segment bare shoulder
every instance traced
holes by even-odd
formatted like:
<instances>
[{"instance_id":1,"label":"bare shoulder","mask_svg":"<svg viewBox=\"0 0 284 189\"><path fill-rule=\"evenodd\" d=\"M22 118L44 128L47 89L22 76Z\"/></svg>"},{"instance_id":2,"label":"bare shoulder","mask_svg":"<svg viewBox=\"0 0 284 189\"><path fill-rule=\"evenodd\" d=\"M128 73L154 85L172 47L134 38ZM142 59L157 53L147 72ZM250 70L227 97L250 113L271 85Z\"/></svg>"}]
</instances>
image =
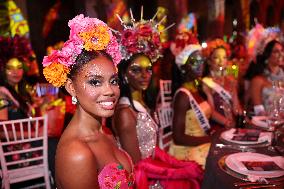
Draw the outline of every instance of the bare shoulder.
<instances>
[{"instance_id":1,"label":"bare shoulder","mask_svg":"<svg viewBox=\"0 0 284 189\"><path fill-rule=\"evenodd\" d=\"M175 94L174 102L175 104L185 102L187 101L189 97L188 96L185 92L179 91Z\"/></svg>"},{"instance_id":2,"label":"bare shoulder","mask_svg":"<svg viewBox=\"0 0 284 189\"><path fill-rule=\"evenodd\" d=\"M133 122L135 125L136 119L135 115L134 110L133 110L128 106L121 106L117 109L116 110L114 115L115 127L117 127L128 128L128 127L133 125Z\"/></svg>"},{"instance_id":3,"label":"bare shoulder","mask_svg":"<svg viewBox=\"0 0 284 189\"><path fill-rule=\"evenodd\" d=\"M263 83L267 80L266 79L265 77L261 75L256 75L258 76L253 77L251 81L251 83Z\"/></svg>"},{"instance_id":4,"label":"bare shoulder","mask_svg":"<svg viewBox=\"0 0 284 189\"><path fill-rule=\"evenodd\" d=\"M260 88L266 85L268 81L267 80L264 76L259 75L257 76L256 76L252 79L250 85L252 85L250 86L254 88L256 87L260 87Z\"/></svg>"},{"instance_id":5,"label":"bare shoulder","mask_svg":"<svg viewBox=\"0 0 284 189\"><path fill-rule=\"evenodd\" d=\"M97 181L97 166L96 159L93 153L86 143L78 139L73 139L75 140L71 140L61 141L58 145L56 155L56 179L62 188L96 188L98 184Z\"/></svg>"},{"instance_id":6,"label":"bare shoulder","mask_svg":"<svg viewBox=\"0 0 284 189\"><path fill-rule=\"evenodd\" d=\"M63 141L63 142L58 144L57 151L57 157L62 157L67 159L64 160L73 161L77 161L83 159L81 158L86 158L93 155L92 151L90 150L87 144L82 141L78 139L74 140Z\"/></svg>"}]
</instances>

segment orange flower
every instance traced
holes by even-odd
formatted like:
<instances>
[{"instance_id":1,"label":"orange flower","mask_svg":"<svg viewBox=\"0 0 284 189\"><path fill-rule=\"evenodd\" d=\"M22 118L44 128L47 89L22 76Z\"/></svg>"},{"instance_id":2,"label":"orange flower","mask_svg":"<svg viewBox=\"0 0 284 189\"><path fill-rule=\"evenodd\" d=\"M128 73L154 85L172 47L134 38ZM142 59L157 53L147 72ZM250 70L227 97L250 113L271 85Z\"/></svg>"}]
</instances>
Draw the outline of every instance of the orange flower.
<instances>
[{"instance_id":1,"label":"orange flower","mask_svg":"<svg viewBox=\"0 0 284 189\"><path fill-rule=\"evenodd\" d=\"M98 26L91 30L86 32L81 32L79 35L84 42L84 47L87 51L96 50L105 50L110 40L110 36L109 35L107 26L102 25L98 25Z\"/></svg>"},{"instance_id":2,"label":"orange flower","mask_svg":"<svg viewBox=\"0 0 284 189\"><path fill-rule=\"evenodd\" d=\"M220 48L224 48L226 51L227 56L229 57L231 52L230 51L230 46L224 41L221 39L217 38L213 40L208 42L207 45L207 47L202 50L203 56L207 58L209 58L215 49Z\"/></svg>"},{"instance_id":3,"label":"orange flower","mask_svg":"<svg viewBox=\"0 0 284 189\"><path fill-rule=\"evenodd\" d=\"M47 81L52 84L56 87L60 87L65 84L65 83L67 79L67 75L69 72L70 71L68 67L62 64L55 62L53 62L48 66L43 69L43 73Z\"/></svg>"}]
</instances>

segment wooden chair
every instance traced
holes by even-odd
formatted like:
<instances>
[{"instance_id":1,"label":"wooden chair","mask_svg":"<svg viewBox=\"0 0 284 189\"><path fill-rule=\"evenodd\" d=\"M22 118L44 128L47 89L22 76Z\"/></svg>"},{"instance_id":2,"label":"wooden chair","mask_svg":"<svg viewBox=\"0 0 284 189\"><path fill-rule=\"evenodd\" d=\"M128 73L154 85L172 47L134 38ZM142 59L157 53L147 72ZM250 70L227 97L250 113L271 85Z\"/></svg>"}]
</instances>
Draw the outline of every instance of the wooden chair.
<instances>
[{"instance_id":1,"label":"wooden chair","mask_svg":"<svg viewBox=\"0 0 284 189\"><path fill-rule=\"evenodd\" d=\"M36 188L44 186L45 188L50 189L50 185L48 165L47 121L47 115L39 117L15 120L8 121L4 121L0 122L0 155L2 174L2 188L9 189L11 184L17 183L25 181L31 180L43 177L44 183L33 183L34 185L27 188Z\"/></svg>"},{"instance_id":2,"label":"wooden chair","mask_svg":"<svg viewBox=\"0 0 284 189\"><path fill-rule=\"evenodd\" d=\"M170 144L172 141L172 125L173 113L173 109L170 107L162 107L158 109L158 116L160 125L159 132L158 141L159 139L159 147L164 150L167 151L168 151Z\"/></svg>"}]
</instances>

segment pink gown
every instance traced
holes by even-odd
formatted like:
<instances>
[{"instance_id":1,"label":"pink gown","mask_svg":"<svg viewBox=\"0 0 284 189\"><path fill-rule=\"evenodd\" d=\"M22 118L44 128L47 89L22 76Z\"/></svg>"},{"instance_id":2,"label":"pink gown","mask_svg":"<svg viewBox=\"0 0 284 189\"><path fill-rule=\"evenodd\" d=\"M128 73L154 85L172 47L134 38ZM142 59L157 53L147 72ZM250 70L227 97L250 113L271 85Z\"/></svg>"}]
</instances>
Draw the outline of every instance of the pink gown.
<instances>
[{"instance_id":1,"label":"pink gown","mask_svg":"<svg viewBox=\"0 0 284 189\"><path fill-rule=\"evenodd\" d=\"M139 111L137 115L137 123L136 127L139 146L142 156L142 160L135 165L135 182L136 188L141 189L147 189L151 188L160 189L199 189L201 182L203 178L203 171L200 165L193 161L181 161L176 159L157 147L156 148L157 138L157 130L158 128L154 121L143 106L135 100L134 102L135 108ZM123 96L118 103L122 104L126 104L130 105L129 100Z\"/></svg>"},{"instance_id":2,"label":"pink gown","mask_svg":"<svg viewBox=\"0 0 284 189\"><path fill-rule=\"evenodd\" d=\"M100 188L103 189L133 189L134 187L134 167L131 158L125 151L121 149L122 152L127 156L128 160L131 165L132 169L130 174L128 171L124 169L122 165L118 163L111 163L106 165L101 171L98 176L98 180Z\"/></svg>"},{"instance_id":3,"label":"pink gown","mask_svg":"<svg viewBox=\"0 0 284 189\"><path fill-rule=\"evenodd\" d=\"M134 180L133 175L128 173L123 167L123 166L117 163L110 163L103 168L98 177L98 179L99 185L101 189L132 189L134 185Z\"/></svg>"}]
</instances>

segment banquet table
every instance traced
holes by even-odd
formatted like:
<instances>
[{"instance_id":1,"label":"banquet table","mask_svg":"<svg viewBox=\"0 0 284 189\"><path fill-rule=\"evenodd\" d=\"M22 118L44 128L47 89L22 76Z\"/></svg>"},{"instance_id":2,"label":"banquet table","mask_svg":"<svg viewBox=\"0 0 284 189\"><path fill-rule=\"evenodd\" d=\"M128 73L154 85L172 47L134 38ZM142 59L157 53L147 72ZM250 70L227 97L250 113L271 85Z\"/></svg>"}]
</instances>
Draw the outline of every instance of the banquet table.
<instances>
[{"instance_id":1,"label":"banquet table","mask_svg":"<svg viewBox=\"0 0 284 189\"><path fill-rule=\"evenodd\" d=\"M220 148L216 147L216 144L221 143L225 144L220 138L221 133L225 130L221 130L216 132L213 136L212 142L207 159L205 169L205 173L202 185L202 189L235 189L240 188L235 186L234 187L234 183L242 181L241 179L237 178L234 177L227 173L219 167L218 162L221 158L227 155L239 152L241 152L240 150L225 148ZM276 151L271 151L267 149L268 147L266 146L264 147L254 147L255 151L255 153L259 153L274 156L278 156L281 154L274 152Z\"/></svg>"}]
</instances>

